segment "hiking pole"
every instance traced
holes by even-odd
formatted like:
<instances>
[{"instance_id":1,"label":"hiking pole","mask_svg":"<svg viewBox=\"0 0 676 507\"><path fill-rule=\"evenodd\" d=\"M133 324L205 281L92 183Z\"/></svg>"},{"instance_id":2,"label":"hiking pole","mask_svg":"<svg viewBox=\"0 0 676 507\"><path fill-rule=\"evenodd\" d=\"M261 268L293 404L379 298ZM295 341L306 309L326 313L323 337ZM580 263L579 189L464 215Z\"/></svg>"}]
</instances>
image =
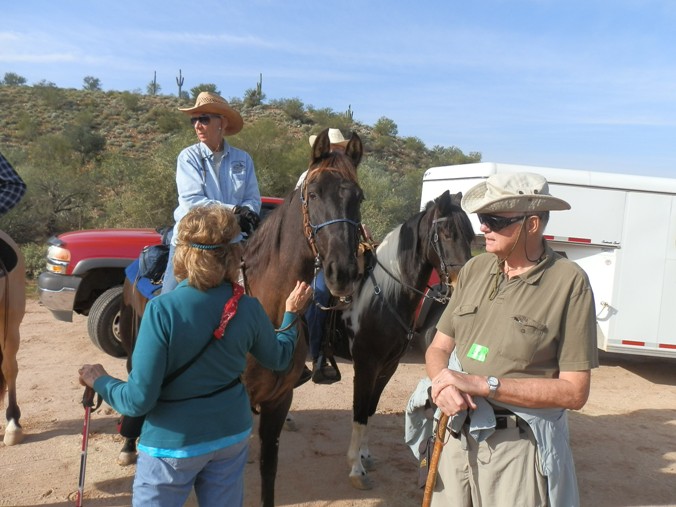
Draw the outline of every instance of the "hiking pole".
<instances>
[{"instance_id":1,"label":"hiking pole","mask_svg":"<svg viewBox=\"0 0 676 507\"><path fill-rule=\"evenodd\" d=\"M430 507L432 498L432 494L435 486L440 457L444 444L445 435L448 421L448 415L442 413L437 426L437 433L435 437L435 441L432 455L430 462L429 469L425 485L422 507Z\"/></svg>"},{"instance_id":2,"label":"hiking pole","mask_svg":"<svg viewBox=\"0 0 676 507\"><path fill-rule=\"evenodd\" d=\"M82 445L80 463L79 481L76 502L76 507L82 507L83 501L85 475L89 430L89 426L92 409L94 409L94 400L95 392L92 388L87 386L84 392L82 402L85 412L84 422L83 426Z\"/></svg>"}]
</instances>

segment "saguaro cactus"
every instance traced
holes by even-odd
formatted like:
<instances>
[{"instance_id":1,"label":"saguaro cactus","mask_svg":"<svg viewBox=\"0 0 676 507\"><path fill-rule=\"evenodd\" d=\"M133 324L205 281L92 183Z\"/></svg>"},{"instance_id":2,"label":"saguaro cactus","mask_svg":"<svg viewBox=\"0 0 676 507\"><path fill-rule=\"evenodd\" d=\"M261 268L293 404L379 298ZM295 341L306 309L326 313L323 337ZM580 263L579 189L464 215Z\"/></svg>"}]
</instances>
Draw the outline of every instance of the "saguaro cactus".
<instances>
[{"instance_id":1,"label":"saguaro cactus","mask_svg":"<svg viewBox=\"0 0 676 507\"><path fill-rule=\"evenodd\" d=\"M181 69L179 69L179 76L175 78L178 86L178 97L181 98L181 94L182 86L184 83L184 79L182 76Z\"/></svg>"}]
</instances>

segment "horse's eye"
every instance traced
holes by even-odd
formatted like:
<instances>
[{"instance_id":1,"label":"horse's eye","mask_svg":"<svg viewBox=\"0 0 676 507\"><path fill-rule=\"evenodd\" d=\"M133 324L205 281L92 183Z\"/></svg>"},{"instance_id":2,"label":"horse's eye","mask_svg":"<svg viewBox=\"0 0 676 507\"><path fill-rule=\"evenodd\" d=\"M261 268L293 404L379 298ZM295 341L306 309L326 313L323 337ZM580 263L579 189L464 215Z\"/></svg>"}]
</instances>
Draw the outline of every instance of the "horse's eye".
<instances>
[{"instance_id":1,"label":"horse's eye","mask_svg":"<svg viewBox=\"0 0 676 507\"><path fill-rule=\"evenodd\" d=\"M308 198L312 200L319 198L315 192L309 192L308 194Z\"/></svg>"}]
</instances>

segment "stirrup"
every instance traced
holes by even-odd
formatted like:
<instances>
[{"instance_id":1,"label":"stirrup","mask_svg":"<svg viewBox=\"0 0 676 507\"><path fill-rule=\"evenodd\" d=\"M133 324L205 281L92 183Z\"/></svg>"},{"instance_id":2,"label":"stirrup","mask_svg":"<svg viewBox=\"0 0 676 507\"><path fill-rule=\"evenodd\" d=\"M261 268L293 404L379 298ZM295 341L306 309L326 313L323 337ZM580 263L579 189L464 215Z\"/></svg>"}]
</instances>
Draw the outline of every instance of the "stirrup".
<instances>
[{"instance_id":1,"label":"stirrup","mask_svg":"<svg viewBox=\"0 0 676 507\"><path fill-rule=\"evenodd\" d=\"M328 359L323 356L319 356L317 360L313 362L312 381L317 384L325 384L327 385L332 384L341 380L341 375L334 358L332 357Z\"/></svg>"},{"instance_id":2,"label":"stirrup","mask_svg":"<svg viewBox=\"0 0 676 507\"><path fill-rule=\"evenodd\" d=\"M294 387L294 389L304 384L309 381L312 377L313 373L305 364L301 373L301 374Z\"/></svg>"}]
</instances>

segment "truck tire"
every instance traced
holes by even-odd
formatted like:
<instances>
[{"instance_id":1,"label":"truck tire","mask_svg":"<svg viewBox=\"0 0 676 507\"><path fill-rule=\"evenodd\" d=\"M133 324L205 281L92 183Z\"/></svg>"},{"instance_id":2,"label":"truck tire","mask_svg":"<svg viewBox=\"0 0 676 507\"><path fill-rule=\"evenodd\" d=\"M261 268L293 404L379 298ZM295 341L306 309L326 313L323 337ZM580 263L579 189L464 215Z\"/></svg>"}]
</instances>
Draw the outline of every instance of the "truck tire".
<instances>
[{"instance_id":1,"label":"truck tire","mask_svg":"<svg viewBox=\"0 0 676 507\"><path fill-rule=\"evenodd\" d=\"M119 333L120 307L121 306L123 286L116 286L107 290L96 299L91 308L87 322L88 332L91 340L98 348L112 357L121 358L127 355L121 344Z\"/></svg>"}]
</instances>

